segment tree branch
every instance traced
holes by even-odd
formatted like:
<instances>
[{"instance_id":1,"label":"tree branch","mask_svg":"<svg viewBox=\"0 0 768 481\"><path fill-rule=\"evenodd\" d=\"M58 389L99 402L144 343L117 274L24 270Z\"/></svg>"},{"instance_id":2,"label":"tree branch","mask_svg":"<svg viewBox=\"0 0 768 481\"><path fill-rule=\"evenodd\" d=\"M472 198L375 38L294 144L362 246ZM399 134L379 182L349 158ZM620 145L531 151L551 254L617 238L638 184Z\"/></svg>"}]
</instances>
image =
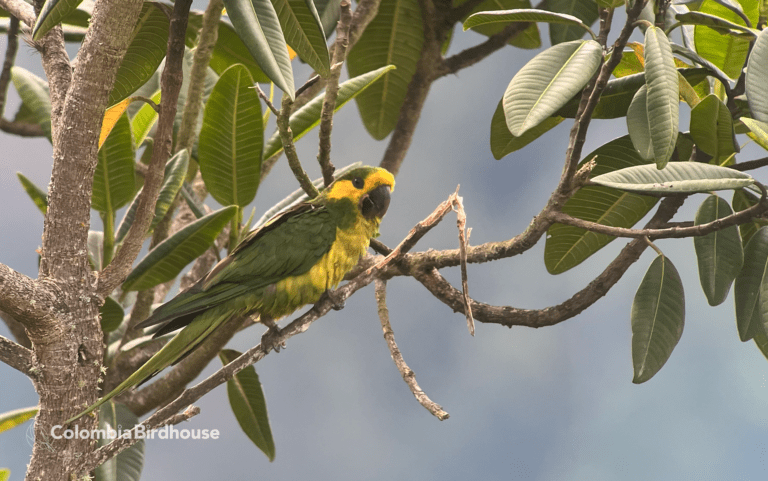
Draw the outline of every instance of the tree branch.
<instances>
[{"instance_id":1,"label":"tree branch","mask_svg":"<svg viewBox=\"0 0 768 481\"><path fill-rule=\"evenodd\" d=\"M45 137L46 135L41 126L37 124L26 123L10 121L4 118L0 118L0 130L4 132L22 137Z\"/></svg>"},{"instance_id":2,"label":"tree branch","mask_svg":"<svg viewBox=\"0 0 768 481\"><path fill-rule=\"evenodd\" d=\"M394 334L389 318L389 314L386 302L386 281L380 279L376 279L375 286L375 295L377 304L377 308L385 340L390 351L392 359L401 375L414 396L422 406L441 421L449 418L449 414L443 410L441 406L431 400L421 388L415 378L415 374L406 363L395 341Z\"/></svg>"},{"instance_id":3,"label":"tree branch","mask_svg":"<svg viewBox=\"0 0 768 481\"><path fill-rule=\"evenodd\" d=\"M310 198L315 198L319 193L312 183L307 174L302 167L295 148L294 142L289 120L292 110L293 103L288 95L283 95L282 103L282 107L276 121L285 153L290 167L294 175L302 188Z\"/></svg>"},{"instance_id":4,"label":"tree branch","mask_svg":"<svg viewBox=\"0 0 768 481\"><path fill-rule=\"evenodd\" d=\"M50 335L54 335L55 311L60 305L57 287L53 283L36 281L0 263L0 309L29 329L33 329L38 332L43 332L47 329L51 329Z\"/></svg>"},{"instance_id":5,"label":"tree branch","mask_svg":"<svg viewBox=\"0 0 768 481\"><path fill-rule=\"evenodd\" d=\"M122 282L130 271L133 262L141 249L145 235L154 215L155 204L162 184L165 164L172 151L172 135L177 103L182 81L182 65L184 53L186 28L191 0L177 0L174 4L174 9L171 19L166 61L161 78L161 112L159 116L150 165L146 174L142 193L140 197L134 221L119 250L109 265L101 272L97 289L97 293L102 296L107 296Z\"/></svg>"},{"instance_id":6,"label":"tree branch","mask_svg":"<svg viewBox=\"0 0 768 481\"><path fill-rule=\"evenodd\" d=\"M18 46L18 40L19 20L12 16L10 19L7 35L7 47L0 77L0 118L4 116L5 103L8 89L11 78L11 69L14 64Z\"/></svg>"},{"instance_id":7,"label":"tree branch","mask_svg":"<svg viewBox=\"0 0 768 481\"><path fill-rule=\"evenodd\" d=\"M0 0L0 6L7 11L14 17L24 22L28 27L32 28L35 23L36 17L33 6L22 0Z\"/></svg>"},{"instance_id":8,"label":"tree branch","mask_svg":"<svg viewBox=\"0 0 768 481\"><path fill-rule=\"evenodd\" d=\"M34 364L34 356L32 351L0 335L0 361L19 371L28 376L32 376L32 371Z\"/></svg>"}]
</instances>

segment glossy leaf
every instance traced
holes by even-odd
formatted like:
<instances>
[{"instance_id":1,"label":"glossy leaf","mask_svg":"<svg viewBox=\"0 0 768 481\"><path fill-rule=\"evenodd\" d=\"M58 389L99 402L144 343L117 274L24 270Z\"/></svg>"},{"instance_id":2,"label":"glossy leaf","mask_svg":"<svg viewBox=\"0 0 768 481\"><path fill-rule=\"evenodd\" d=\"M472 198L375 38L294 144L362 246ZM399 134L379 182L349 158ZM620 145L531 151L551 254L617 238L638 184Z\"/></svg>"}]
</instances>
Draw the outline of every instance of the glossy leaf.
<instances>
[{"instance_id":1,"label":"glossy leaf","mask_svg":"<svg viewBox=\"0 0 768 481\"><path fill-rule=\"evenodd\" d=\"M749 46L749 40L728 35L723 35L707 26L696 26L694 30L695 43L698 54L710 61L723 71L729 77L734 79L739 76L746 60ZM713 15L742 26L746 25L743 19L731 10L721 5L714 0L703 0L700 7L699 12ZM757 18L757 0L745 0L740 2L746 14L755 25Z\"/></svg>"},{"instance_id":2,"label":"glossy leaf","mask_svg":"<svg viewBox=\"0 0 768 481\"><path fill-rule=\"evenodd\" d=\"M220 75L227 69L233 65L239 63L245 65L250 72L254 80L259 83L266 83L270 82L269 77L264 73L256 62L246 46L238 36L231 24L224 20L222 20L219 25L217 39L209 65L216 73Z\"/></svg>"},{"instance_id":3,"label":"glossy leaf","mask_svg":"<svg viewBox=\"0 0 768 481\"><path fill-rule=\"evenodd\" d=\"M194 60L194 51L185 48L184 61L182 65L183 80L181 90L178 97L176 115L174 121L174 133L177 134L181 125L186 98L187 93L191 76L191 72ZM206 71L203 89L203 104L206 104L211 93L219 77L210 67ZM196 157L197 139L199 132L202 127L203 109L200 109L196 129L195 142L191 153L192 157Z\"/></svg>"},{"instance_id":4,"label":"glossy leaf","mask_svg":"<svg viewBox=\"0 0 768 481\"><path fill-rule=\"evenodd\" d=\"M276 12L287 43L293 48L300 58L312 67L320 76L327 76L330 71L330 59L321 20L315 6L311 0L271 0Z\"/></svg>"},{"instance_id":5,"label":"glossy leaf","mask_svg":"<svg viewBox=\"0 0 768 481\"><path fill-rule=\"evenodd\" d=\"M515 137L509 132L504 115L502 101L500 101L494 114L491 122L490 141L491 151L495 158L499 160L510 153L520 149L532 142L542 135L561 123L565 119L562 117L549 117L535 127L527 131L520 137Z\"/></svg>"},{"instance_id":6,"label":"glossy leaf","mask_svg":"<svg viewBox=\"0 0 768 481\"><path fill-rule=\"evenodd\" d=\"M377 15L365 30L356 44L349 52L347 66L350 78L357 77L385 66L395 65L396 69L386 74L382 80L364 91L355 99L364 125L369 134L376 140L384 139L393 129L399 117L408 86L415 72L424 39L421 11L417 0L392 0L381 3Z\"/></svg>"},{"instance_id":7,"label":"glossy leaf","mask_svg":"<svg viewBox=\"0 0 768 481\"><path fill-rule=\"evenodd\" d=\"M175 278L185 266L201 255L212 246L217 236L237 212L238 206L229 206L213 212L190 224L161 243L152 250L146 256L133 270L128 276L123 285L123 291L144 290Z\"/></svg>"},{"instance_id":8,"label":"glossy leaf","mask_svg":"<svg viewBox=\"0 0 768 481\"><path fill-rule=\"evenodd\" d=\"M716 77L722 84L728 84L730 81L727 75L717 66L708 60L702 57L692 50L682 46L672 43L671 46L673 53L700 65L710 71L712 75ZM693 86L696 82L691 82L689 78L686 77Z\"/></svg>"},{"instance_id":9,"label":"glossy leaf","mask_svg":"<svg viewBox=\"0 0 768 481\"><path fill-rule=\"evenodd\" d=\"M659 255L653 261L642 281L634 298L631 315L632 337L632 353L634 373L633 382L638 384L645 382L654 376L668 360L683 331L685 314L684 293L682 282L676 269L670 260L663 255Z\"/></svg>"},{"instance_id":10,"label":"glossy leaf","mask_svg":"<svg viewBox=\"0 0 768 481\"><path fill-rule=\"evenodd\" d=\"M740 339L745 342L754 337L755 331L766 318L766 304L762 300L768 298L768 259L768 227L762 227L751 237L744 250L744 266L735 280L734 289L734 297L737 327Z\"/></svg>"},{"instance_id":11,"label":"glossy leaf","mask_svg":"<svg viewBox=\"0 0 768 481\"><path fill-rule=\"evenodd\" d=\"M313 2L320 16L322 26L325 33L326 37L330 37L337 25L340 15L340 6L341 0L318 0Z\"/></svg>"},{"instance_id":12,"label":"glossy leaf","mask_svg":"<svg viewBox=\"0 0 768 481\"><path fill-rule=\"evenodd\" d=\"M170 20L166 11L168 7L158 3L145 2L138 20L132 34L132 38L121 64L117 72L114 86L110 94L108 105L113 105L126 98L149 80L156 71L165 56L168 40Z\"/></svg>"},{"instance_id":13,"label":"glossy leaf","mask_svg":"<svg viewBox=\"0 0 768 481\"><path fill-rule=\"evenodd\" d=\"M293 73L285 39L275 9L270 0L224 0L225 7L236 32L248 49L250 53L267 76L272 81L292 99L295 97Z\"/></svg>"},{"instance_id":14,"label":"glossy leaf","mask_svg":"<svg viewBox=\"0 0 768 481\"><path fill-rule=\"evenodd\" d=\"M17 176L25 191L44 216L47 212L47 208L48 204L47 193L37 186L30 180L18 171Z\"/></svg>"},{"instance_id":15,"label":"glossy leaf","mask_svg":"<svg viewBox=\"0 0 768 481\"><path fill-rule=\"evenodd\" d=\"M756 31L743 25L729 21L718 16L702 12L694 11L676 14L676 20L684 24L708 26L722 34L735 33L752 37L756 36Z\"/></svg>"},{"instance_id":16,"label":"glossy leaf","mask_svg":"<svg viewBox=\"0 0 768 481\"><path fill-rule=\"evenodd\" d=\"M703 192L740 188L745 187L754 183L754 179L748 174L724 167L714 165L690 162L672 162L660 171L652 165L634 166L591 178L593 183L632 192L660 195Z\"/></svg>"},{"instance_id":17,"label":"glossy leaf","mask_svg":"<svg viewBox=\"0 0 768 481\"><path fill-rule=\"evenodd\" d=\"M741 269L744 258L741 239L737 226L733 226L710 233L704 236L697 236L693 238L698 264L699 275L702 288L710 305L715 306L725 301L732 283ZM702 203L697 212L694 221L695 225L706 224L727 216L733 213L728 203L723 199L712 194Z\"/></svg>"},{"instance_id":18,"label":"glossy leaf","mask_svg":"<svg viewBox=\"0 0 768 481\"><path fill-rule=\"evenodd\" d=\"M135 115L131 118L131 128L134 138L134 147L139 148L140 147L155 124L158 118L158 113L150 104L144 103ZM155 104L160 105L161 91L157 90L150 98Z\"/></svg>"},{"instance_id":19,"label":"glossy leaf","mask_svg":"<svg viewBox=\"0 0 768 481\"><path fill-rule=\"evenodd\" d=\"M76 10L78 6L84 0L46 0L35 23L32 35L33 41L38 41L52 28L61 22L67 16Z\"/></svg>"},{"instance_id":20,"label":"glossy leaf","mask_svg":"<svg viewBox=\"0 0 768 481\"><path fill-rule=\"evenodd\" d=\"M100 309L101 325L102 330L105 334L115 330L122 323L124 316L124 312L121 305L111 297L108 296Z\"/></svg>"},{"instance_id":21,"label":"glossy leaf","mask_svg":"<svg viewBox=\"0 0 768 481\"><path fill-rule=\"evenodd\" d=\"M243 65L235 65L222 74L215 86L206 105L199 139L198 160L202 177L210 194L222 205L238 205L242 207L250 203L254 199L259 183L262 157L263 133L261 103L257 93L253 88L254 82L248 70Z\"/></svg>"},{"instance_id":22,"label":"glossy leaf","mask_svg":"<svg viewBox=\"0 0 768 481\"><path fill-rule=\"evenodd\" d=\"M511 38L508 42L508 44L519 48L530 49L540 48L542 44L538 26L535 22L532 22L521 32ZM486 0L480 2L470 13L470 15L480 12L519 9L531 9L531 2L528 0ZM503 23L489 23L484 25L473 27L473 31L489 37L502 31L507 25ZM453 5L457 7L465 3L465 0L456 0ZM447 43L443 47L444 50L448 47Z\"/></svg>"},{"instance_id":23,"label":"glossy leaf","mask_svg":"<svg viewBox=\"0 0 768 481\"><path fill-rule=\"evenodd\" d=\"M113 458L108 460L94 470L94 481L139 481L143 467L144 462L145 440L140 440ZM99 428L106 431L110 429L115 431L119 429L124 432L139 423L138 417L134 414L124 405L110 401L99 408ZM113 440L98 438L98 446L103 446L108 444Z\"/></svg>"},{"instance_id":24,"label":"glossy leaf","mask_svg":"<svg viewBox=\"0 0 768 481\"><path fill-rule=\"evenodd\" d=\"M768 122L768 28L764 28L755 42L751 52L747 66L746 79L745 85L748 103L753 117L757 120L764 122Z\"/></svg>"},{"instance_id":25,"label":"glossy leaf","mask_svg":"<svg viewBox=\"0 0 768 481\"><path fill-rule=\"evenodd\" d=\"M32 407L23 408L1 413L0 414L0 433L13 428L33 418L37 413L39 409L36 405Z\"/></svg>"},{"instance_id":26,"label":"glossy leaf","mask_svg":"<svg viewBox=\"0 0 768 481\"><path fill-rule=\"evenodd\" d=\"M590 26L598 19L598 9L594 0L550 0L547 4L547 9L554 12L572 15L580 19L583 24ZM553 45L574 40L581 39L586 32L580 27L568 24L552 24L549 28L551 45Z\"/></svg>"},{"instance_id":27,"label":"glossy leaf","mask_svg":"<svg viewBox=\"0 0 768 481\"><path fill-rule=\"evenodd\" d=\"M728 107L720 101L716 95L709 95L703 99L691 110L690 133L699 149L715 159L721 159L739 151L738 143L736 142L732 118Z\"/></svg>"},{"instance_id":28,"label":"glossy leaf","mask_svg":"<svg viewBox=\"0 0 768 481\"><path fill-rule=\"evenodd\" d=\"M578 40L557 45L538 54L521 69L512 79L504 95L503 102L505 116L510 132L518 137L554 114L585 86L599 66L602 56L602 49L598 43L592 40L586 41Z\"/></svg>"},{"instance_id":29,"label":"glossy leaf","mask_svg":"<svg viewBox=\"0 0 768 481\"><path fill-rule=\"evenodd\" d=\"M653 158L659 168L663 168L672 156L677 138L679 115L679 98L678 77L671 48L668 40L662 29L655 27L649 27L645 33L645 75L647 90L646 105L651 145L650 156L644 155L643 146L638 149L643 157L647 159ZM630 135L636 148L639 146L638 139L632 134L634 129L630 128Z\"/></svg>"},{"instance_id":30,"label":"glossy leaf","mask_svg":"<svg viewBox=\"0 0 768 481\"><path fill-rule=\"evenodd\" d=\"M731 204L735 212L739 212L757 204L759 200L759 198L743 189L738 189L734 191L732 202ZM744 247L761 226L768 225L768 221L761 219L756 219L752 221L740 224L739 229L743 245Z\"/></svg>"},{"instance_id":31,"label":"glossy leaf","mask_svg":"<svg viewBox=\"0 0 768 481\"><path fill-rule=\"evenodd\" d=\"M760 121L744 117L740 117L740 121L749 129L748 135L759 145L768 151L768 123L760 122Z\"/></svg>"},{"instance_id":32,"label":"glossy leaf","mask_svg":"<svg viewBox=\"0 0 768 481\"><path fill-rule=\"evenodd\" d=\"M290 118L290 126L295 140L299 139L313 128L319 124L324 94L319 95L292 114ZM340 85L335 110L336 112L348 102L366 89L395 67L389 65L348 80ZM283 147L278 133L276 132L265 144L263 159L267 159L282 151Z\"/></svg>"},{"instance_id":33,"label":"glossy leaf","mask_svg":"<svg viewBox=\"0 0 768 481\"><path fill-rule=\"evenodd\" d=\"M116 124L99 151L97 164L93 182L92 208L102 213L114 212L132 199L135 193L135 183L133 139L127 115L124 114Z\"/></svg>"},{"instance_id":34,"label":"glossy leaf","mask_svg":"<svg viewBox=\"0 0 768 481\"><path fill-rule=\"evenodd\" d=\"M768 335L764 326L762 329L757 329L753 338L754 341L758 348L767 360L768 358Z\"/></svg>"},{"instance_id":35,"label":"glossy leaf","mask_svg":"<svg viewBox=\"0 0 768 481\"><path fill-rule=\"evenodd\" d=\"M240 426L252 442L273 462L275 455L275 446L269 422L265 398L258 375L251 364L241 371L232 379L227 382L227 392L232 410ZM233 350L226 349L221 351L219 355L223 365L227 365L242 354Z\"/></svg>"},{"instance_id":36,"label":"glossy leaf","mask_svg":"<svg viewBox=\"0 0 768 481\"><path fill-rule=\"evenodd\" d=\"M591 29L578 18L574 16L563 13L555 13L544 10L530 9L514 9L512 10L486 11L473 14L463 23L463 27L464 31L484 25L495 23L528 22L544 22L552 24L562 24L575 26L591 33Z\"/></svg>"},{"instance_id":37,"label":"glossy leaf","mask_svg":"<svg viewBox=\"0 0 768 481\"><path fill-rule=\"evenodd\" d=\"M34 121L40 125L47 138L51 141L51 104L49 88L47 83L42 79L23 68L14 65L11 69L11 79L23 103L29 110Z\"/></svg>"},{"instance_id":38,"label":"glossy leaf","mask_svg":"<svg viewBox=\"0 0 768 481\"><path fill-rule=\"evenodd\" d=\"M188 170L189 160L189 155L186 149L176 153L167 163L165 167L164 180L155 205L155 211L153 219L148 230L147 235L151 234L158 223L162 220L173 203L181 188ZM141 194L143 189L141 189L136 195L127 210L117 230L116 239L116 243L122 242L129 230L135 216Z\"/></svg>"},{"instance_id":39,"label":"glossy leaf","mask_svg":"<svg viewBox=\"0 0 768 481\"><path fill-rule=\"evenodd\" d=\"M658 201L657 198L635 194L601 186L589 185L578 190L563 206L563 212L577 218L609 226L630 228L643 218ZM554 223L548 230L544 254L545 266L550 274L559 274L575 267L616 238L614 237L588 231L581 228ZM592 175L598 175L637 165L648 164L636 152L628 136L623 136L601 146L586 156L582 164L590 159L595 158L596 164L592 171Z\"/></svg>"}]
</instances>

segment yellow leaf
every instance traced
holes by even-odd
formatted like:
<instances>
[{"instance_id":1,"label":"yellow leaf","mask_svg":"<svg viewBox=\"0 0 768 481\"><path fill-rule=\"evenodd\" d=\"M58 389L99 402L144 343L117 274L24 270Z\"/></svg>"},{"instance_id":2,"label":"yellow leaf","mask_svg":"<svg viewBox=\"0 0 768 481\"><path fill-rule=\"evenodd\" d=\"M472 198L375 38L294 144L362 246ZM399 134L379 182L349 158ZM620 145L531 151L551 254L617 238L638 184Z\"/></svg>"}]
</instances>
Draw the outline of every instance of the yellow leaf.
<instances>
[{"instance_id":1,"label":"yellow leaf","mask_svg":"<svg viewBox=\"0 0 768 481\"><path fill-rule=\"evenodd\" d=\"M293 60L296 56L297 55L296 53L290 46L286 45L287 46L290 59L291 60Z\"/></svg>"},{"instance_id":2,"label":"yellow leaf","mask_svg":"<svg viewBox=\"0 0 768 481\"><path fill-rule=\"evenodd\" d=\"M125 111L132 99L128 98L106 110L103 121L98 146L101 147L118 120Z\"/></svg>"}]
</instances>

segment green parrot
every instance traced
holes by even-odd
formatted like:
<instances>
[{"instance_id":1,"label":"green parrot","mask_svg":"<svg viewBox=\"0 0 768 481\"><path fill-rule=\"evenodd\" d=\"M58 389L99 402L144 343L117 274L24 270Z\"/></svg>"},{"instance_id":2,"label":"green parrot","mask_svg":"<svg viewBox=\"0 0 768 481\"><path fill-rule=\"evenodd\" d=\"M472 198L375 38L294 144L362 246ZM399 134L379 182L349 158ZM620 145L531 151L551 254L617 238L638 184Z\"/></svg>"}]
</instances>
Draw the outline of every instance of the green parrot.
<instances>
[{"instance_id":1,"label":"green parrot","mask_svg":"<svg viewBox=\"0 0 768 481\"><path fill-rule=\"evenodd\" d=\"M135 327L160 326L154 334L154 338L182 328L164 347L117 387L83 412L66 422L73 421L128 389L140 384L187 355L218 327L233 317L254 314L275 319L288 315L304 305L317 302L326 291L337 286L368 248L371 238L378 234L379 225L388 208L395 182L392 174L383 168L361 167L351 171L336 180L315 198L297 205L276 215L259 228L251 232L231 253L195 284L156 309L151 316Z\"/></svg>"}]
</instances>

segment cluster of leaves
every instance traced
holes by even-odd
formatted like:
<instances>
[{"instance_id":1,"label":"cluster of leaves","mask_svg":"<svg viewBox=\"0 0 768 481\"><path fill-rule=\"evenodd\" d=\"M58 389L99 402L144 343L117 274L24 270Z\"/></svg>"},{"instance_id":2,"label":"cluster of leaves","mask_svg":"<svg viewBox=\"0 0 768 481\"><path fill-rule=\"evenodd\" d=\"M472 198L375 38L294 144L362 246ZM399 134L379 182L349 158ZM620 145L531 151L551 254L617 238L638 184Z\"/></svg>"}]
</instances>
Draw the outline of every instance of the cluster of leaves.
<instances>
[{"instance_id":1,"label":"cluster of leaves","mask_svg":"<svg viewBox=\"0 0 768 481\"><path fill-rule=\"evenodd\" d=\"M589 26L574 16L529 9L477 13L465 21L465 29L506 22L531 21L571 25L591 34L592 39L558 43L534 57L512 79L491 123L491 149L498 159L530 143L568 117L576 116L582 91L610 55L623 55L591 117L599 119L626 118L628 135L606 143L584 158L595 162L591 184L579 189L564 205L563 212L579 219L611 227L630 228L642 219L658 201L659 196L736 189L731 205L715 194L708 196L697 211L694 225L707 224L756 204L759 199L743 189L748 186L760 193L749 175L720 166L733 165L740 148L736 134L745 134L768 151L768 29L758 30L753 25L765 25L765 8L752 1L703 0L694 11L683 5L670 5L661 23L670 26L665 30L641 19L646 32L643 44L629 44L630 50L621 52L604 51ZM766 278L766 227L761 219L737 226L693 238L702 288L711 306L723 303L735 279L736 325L742 342L752 339L768 357L768 282ZM664 365L682 334L685 308L682 282L672 262L659 251L637 291L632 310L634 382L646 382ZM574 268L616 237L574 226L555 224L548 231L544 260L549 273L558 274ZM679 103L682 98L692 110L688 132L679 132ZM674 44L668 37L676 29L682 29L683 45ZM656 22L651 3L643 10L646 18Z\"/></svg>"}]
</instances>

